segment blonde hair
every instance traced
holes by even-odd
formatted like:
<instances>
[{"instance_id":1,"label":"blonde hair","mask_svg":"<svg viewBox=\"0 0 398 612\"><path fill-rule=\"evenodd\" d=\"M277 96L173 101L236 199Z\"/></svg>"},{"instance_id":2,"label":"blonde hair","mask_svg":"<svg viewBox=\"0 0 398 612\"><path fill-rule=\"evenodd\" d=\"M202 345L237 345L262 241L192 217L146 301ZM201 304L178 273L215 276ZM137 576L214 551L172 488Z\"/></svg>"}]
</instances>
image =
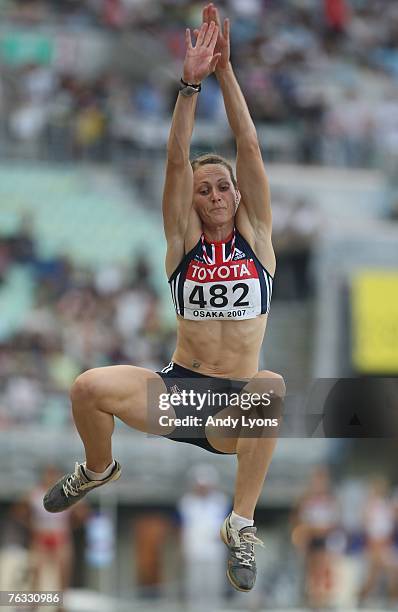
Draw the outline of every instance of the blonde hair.
<instances>
[{"instance_id":1,"label":"blonde hair","mask_svg":"<svg viewBox=\"0 0 398 612\"><path fill-rule=\"evenodd\" d=\"M191 166L194 172L198 167L210 164L217 164L222 165L228 169L231 179L235 189L237 189L237 182L235 178L232 166L225 158L216 154L208 153L199 156L191 160Z\"/></svg>"}]
</instances>

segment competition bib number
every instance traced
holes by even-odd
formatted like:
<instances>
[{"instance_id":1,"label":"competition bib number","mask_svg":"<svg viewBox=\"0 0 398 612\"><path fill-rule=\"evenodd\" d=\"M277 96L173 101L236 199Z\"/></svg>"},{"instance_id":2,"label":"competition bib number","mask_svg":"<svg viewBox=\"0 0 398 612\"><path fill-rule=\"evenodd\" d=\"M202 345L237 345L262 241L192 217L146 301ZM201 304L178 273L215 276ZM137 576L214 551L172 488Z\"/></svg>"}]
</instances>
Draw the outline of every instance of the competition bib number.
<instances>
[{"instance_id":1,"label":"competition bib number","mask_svg":"<svg viewBox=\"0 0 398 612\"><path fill-rule=\"evenodd\" d=\"M171 291L177 314L188 320L197 321L207 319L241 320L252 319L267 312L272 284L265 271L261 270L253 258L238 259L229 261L225 261L225 248L218 255L218 261L224 261L222 265L205 263L197 258L188 262L187 268L183 268L171 281ZM238 255L244 256L243 252L239 251Z\"/></svg>"},{"instance_id":2,"label":"competition bib number","mask_svg":"<svg viewBox=\"0 0 398 612\"><path fill-rule=\"evenodd\" d=\"M201 285L195 285L189 297L189 303L202 309L204 309L208 304L214 308L226 308L227 306L232 308L249 306L250 302L245 300L249 292L248 284L240 282L228 287L224 284L213 284L208 288Z\"/></svg>"}]
</instances>

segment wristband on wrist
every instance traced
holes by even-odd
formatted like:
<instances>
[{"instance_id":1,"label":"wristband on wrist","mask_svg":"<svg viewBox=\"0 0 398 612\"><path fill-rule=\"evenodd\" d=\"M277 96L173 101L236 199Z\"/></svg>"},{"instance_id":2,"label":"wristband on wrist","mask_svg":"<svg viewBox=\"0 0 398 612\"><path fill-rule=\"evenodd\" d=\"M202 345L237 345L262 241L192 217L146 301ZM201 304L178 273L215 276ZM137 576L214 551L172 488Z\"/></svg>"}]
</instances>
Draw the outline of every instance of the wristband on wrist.
<instances>
[{"instance_id":1,"label":"wristband on wrist","mask_svg":"<svg viewBox=\"0 0 398 612\"><path fill-rule=\"evenodd\" d=\"M189 97L200 92L201 90L201 83L195 84L185 82L181 77L180 82L179 92L184 96Z\"/></svg>"}]
</instances>

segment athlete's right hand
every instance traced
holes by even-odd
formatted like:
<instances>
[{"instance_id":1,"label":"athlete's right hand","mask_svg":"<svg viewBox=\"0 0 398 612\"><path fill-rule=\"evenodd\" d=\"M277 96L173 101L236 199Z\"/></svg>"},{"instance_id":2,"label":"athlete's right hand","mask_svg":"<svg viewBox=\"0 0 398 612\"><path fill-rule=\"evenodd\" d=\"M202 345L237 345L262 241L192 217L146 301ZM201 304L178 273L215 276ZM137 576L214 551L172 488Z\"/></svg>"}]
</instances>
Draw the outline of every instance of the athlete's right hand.
<instances>
[{"instance_id":1,"label":"athlete's right hand","mask_svg":"<svg viewBox=\"0 0 398 612\"><path fill-rule=\"evenodd\" d=\"M185 36L187 48L183 70L183 80L189 83L198 84L214 71L221 56L220 53L213 54L216 45L219 31L218 27L213 20L209 24L203 23L198 33L195 46L192 45L192 42L190 29L187 28Z\"/></svg>"}]
</instances>

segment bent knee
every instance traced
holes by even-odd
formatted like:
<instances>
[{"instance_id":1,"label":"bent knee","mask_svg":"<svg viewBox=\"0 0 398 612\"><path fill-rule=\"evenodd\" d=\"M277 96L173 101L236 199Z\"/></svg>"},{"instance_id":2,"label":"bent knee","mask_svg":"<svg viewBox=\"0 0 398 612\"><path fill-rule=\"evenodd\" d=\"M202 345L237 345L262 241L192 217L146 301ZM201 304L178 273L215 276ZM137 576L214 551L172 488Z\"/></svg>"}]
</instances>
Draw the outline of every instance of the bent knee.
<instances>
[{"instance_id":1,"label":"bent knee","mask_svg":"<svg viewBox=\"0 0 398 612\"><path fill-rule=\"evenodd\" d=\"M279 398L284 398L286 393L286 387L284 379L282 375L278 373L266 370L258 372L255 378L259 381L259 384L263 386L265 391L266 390L274 395Z\"/></svg>"},{"instance_id":2,"label":"bent knee","mask_svg":"<svg viewBox=\"0 0 398 612\"><path fill-rule=\"evenodd\" d=\"M70 397L72 402L85 403L90 400L97 399L100 394L100 378L96 368L84 372L77 377L72 385L70 392Z\"/></svg>"},{"instance_id":3,"label":"bent knee","mask_svg":"<svg viewBox=\"0 0 398 612\"><path fill-rule=\"evenodd\" d=\"M259 371L255 378L256 382L256 390L264 401L253 403L254 412L259 416L266 418L274 417L279 420L282 416L283 412L283 406L286 389L283 377L277 373L269 371Z\"/></svg>"}]
</instances>

